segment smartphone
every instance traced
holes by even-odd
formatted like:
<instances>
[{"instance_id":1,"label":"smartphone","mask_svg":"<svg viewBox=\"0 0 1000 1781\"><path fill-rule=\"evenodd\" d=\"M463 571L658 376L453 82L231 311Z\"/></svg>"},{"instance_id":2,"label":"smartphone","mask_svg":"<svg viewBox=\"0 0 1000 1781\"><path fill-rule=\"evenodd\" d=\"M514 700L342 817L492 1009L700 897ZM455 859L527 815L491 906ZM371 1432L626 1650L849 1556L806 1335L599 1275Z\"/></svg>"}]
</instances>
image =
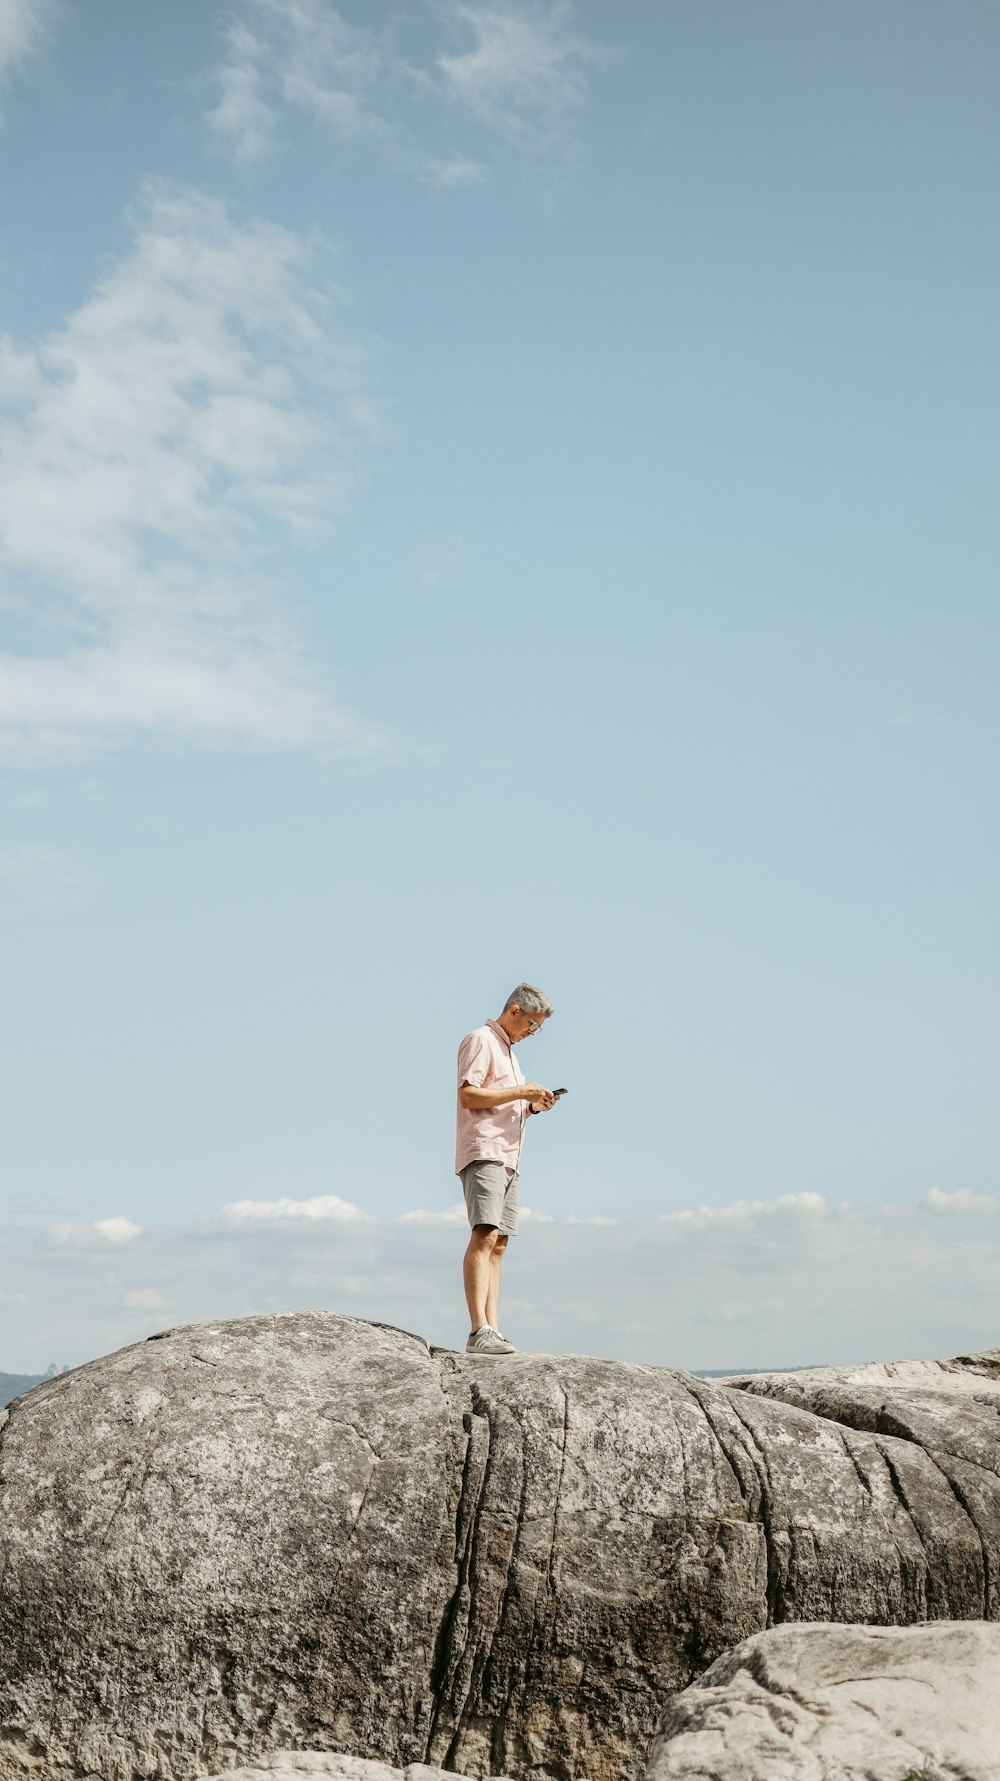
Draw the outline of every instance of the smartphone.
<instances>
[{"instance_id":1,"label":"smartphone","mask_svg":"<svg viewBox=\"0 0 1000 1781\"><path fill-rule=\"evenodd\" d=\"M568 1091L566 1088L559 1088L553 1091L554 1097L558 1098L565 1095Z\"/></svg>"}]
</instances>

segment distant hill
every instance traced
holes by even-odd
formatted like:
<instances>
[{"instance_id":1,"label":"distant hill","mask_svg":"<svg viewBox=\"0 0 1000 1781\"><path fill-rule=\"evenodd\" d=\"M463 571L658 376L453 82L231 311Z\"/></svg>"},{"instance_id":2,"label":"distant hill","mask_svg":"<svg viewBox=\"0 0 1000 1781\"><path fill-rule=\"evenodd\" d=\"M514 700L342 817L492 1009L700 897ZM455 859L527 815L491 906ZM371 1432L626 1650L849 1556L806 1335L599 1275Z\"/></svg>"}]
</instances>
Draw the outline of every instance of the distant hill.
<instances>
[{"instance_id":1,"label":"distant hill","mask_svg":"<svg viewBox=\"0 0 1000 1781\"><path fill-rule=\"evenodd\" d=\"M0 1407L7 1405L15 1398L54 1376L67 1368L57 1368L53 1363L43 1375L22 1375L0 1372Z\"/></svg>"}]
</instances>

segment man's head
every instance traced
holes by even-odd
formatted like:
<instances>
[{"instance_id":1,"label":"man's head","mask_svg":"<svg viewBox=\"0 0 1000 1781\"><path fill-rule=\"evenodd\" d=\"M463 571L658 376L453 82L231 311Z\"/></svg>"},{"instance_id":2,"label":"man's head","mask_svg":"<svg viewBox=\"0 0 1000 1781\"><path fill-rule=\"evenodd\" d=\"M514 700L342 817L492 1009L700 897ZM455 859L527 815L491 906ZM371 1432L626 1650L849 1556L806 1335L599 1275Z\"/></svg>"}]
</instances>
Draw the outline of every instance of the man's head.
<instances>
[{"instance_id":1,"label":"man's head","mask_svg":"<svg viewBox=\"0 0 1000 1781\"><path fill-rule=\"evenodd\" d=\"M537 1032L546 1019L554 1012L552 1005L542 991L532 985L521 983L509 995L498 1021L513 1044Z\"/></svg>"}]
</instances>

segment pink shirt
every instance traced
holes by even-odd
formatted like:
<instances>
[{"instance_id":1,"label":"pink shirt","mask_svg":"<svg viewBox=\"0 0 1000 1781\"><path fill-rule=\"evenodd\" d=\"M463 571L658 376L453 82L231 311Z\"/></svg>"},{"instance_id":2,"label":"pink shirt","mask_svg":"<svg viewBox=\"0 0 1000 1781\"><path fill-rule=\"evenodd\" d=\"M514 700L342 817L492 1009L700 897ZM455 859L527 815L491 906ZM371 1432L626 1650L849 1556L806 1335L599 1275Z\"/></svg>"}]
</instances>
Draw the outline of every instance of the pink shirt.
<instances>
[{"instance_id":1,"label":"pink shirt","mask_svg":"<svg viewBox=\"0 0 1000 1781\"><path fill-rule=\"evenodd\" d=\"M457 1106L456 1170L458 1174L473 1160L493 1160L513 1170L518 1168L523 1131L527 1116L527 1102L515 1100L496 1107L472 1110ZM464 1083L476 1088L496 1089L525 1083L525 1078L515 1057L508 1037L498 1021L492 1019L462 1039L458 1053L458 1087Z\"/></svg>"}]
</instances>

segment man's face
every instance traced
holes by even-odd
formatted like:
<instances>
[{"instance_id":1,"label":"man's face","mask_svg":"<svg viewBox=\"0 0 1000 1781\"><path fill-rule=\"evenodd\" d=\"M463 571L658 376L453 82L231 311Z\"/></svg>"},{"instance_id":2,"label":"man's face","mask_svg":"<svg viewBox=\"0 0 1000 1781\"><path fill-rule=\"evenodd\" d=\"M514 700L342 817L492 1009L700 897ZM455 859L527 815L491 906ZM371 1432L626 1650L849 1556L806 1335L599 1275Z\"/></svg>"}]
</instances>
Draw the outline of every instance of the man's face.
<instances>
[{"instance_id":1,"label":"man's face","mask_svg":"<svg viewBox=\"0 0 1000 1781\"><path fill-rule=\"evenodd\" d=\"M533 1013L523 1012L516 1003L506 1014L512 1043L517 1043L539 1031L547 1016L541 1013Z\"/></svg>"}]
</instances>

